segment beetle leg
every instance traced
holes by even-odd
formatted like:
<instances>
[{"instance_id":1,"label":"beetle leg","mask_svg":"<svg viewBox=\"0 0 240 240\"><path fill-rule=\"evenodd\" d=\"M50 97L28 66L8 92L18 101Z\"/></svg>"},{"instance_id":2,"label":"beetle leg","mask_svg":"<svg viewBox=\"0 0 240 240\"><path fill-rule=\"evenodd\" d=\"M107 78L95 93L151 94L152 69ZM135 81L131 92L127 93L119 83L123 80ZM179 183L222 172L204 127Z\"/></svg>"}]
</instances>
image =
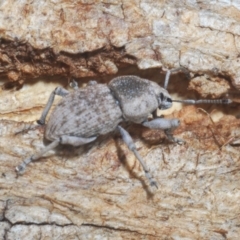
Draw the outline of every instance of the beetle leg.
<instances>
[{"instance_id":1,"label":"beetle leg","mask_svg":"<svg viewBox=\"0 0 240 240\"><path fill-rule=\"evenodd\" d=\"M34 161L40 158L47 152L58 146L60 144L68 144L74 146L78 146L86 144L95 140L98 137L84 138L72 136L63 136L56 140L51 143L41 151L24 160L21 164L16 167L16 170L18 174L23 174L25 170L27 165L33 161Z\"/></svg>"},{"instance_id":2,"label":"beetle leg","mask_svg":"<svg viewBox=\"0 0 240 240\"><path fill-rule=\"evenodd\" d=\"M62 97L66 96L69 92L65 89L60 87L57 87L51 94L45 107L40 118L37 122L38 124L43 125L45 124L45 120L48 113L53 103L55 96L56 95L62 96Z\"/></svg>"},{"instance_id":3,"label":"beetle leg","mask_svg":"<svg viewBox=\"0 0 240 240\"><path fill-rule=\"evenodd\" d=\"M80 146L86 144L95 140L96 140L97 137L93 137L85 138L73 136L72 136L65 135L60 137L60 143L63 144L68 144L74 146Z\"/></svg>"},{"instance_id":4,"label":"beetle leg","mask_svg":"<svg viewBox=\"0 0 240 240\"><path fill-rule=\"evenodd\" d=\"M59 142L60 142L59 140L55 140L41 151L24 160L21 164L16 167L16 170L18 174L23 174L25 170L27 165L33 161L38 159L43 155L50 150L51 150L57 146L58 146Z\"/></svg>"},{"instance_id":5,"label":"beetle leg","mask_svg":"<svg viewBox=\"0 0 240 240\"><path fill-rule=\"evenodd\" d=\"M185 142L183 140L176 138L174 138L172 132L179 126L180 122L178 119L172 119L158 118L150 121L143 122L142 125L149 128L154 129L159 129L164 130L165 133L167 137L171 142L175 142L180 144Z\"/></svg>"},{"instance_id":6,"label":"beetle leg","mask_svg":"<svg viewBox=\"0 0 240 240\"><path fill-rule=\"evenodd\" d=\"M78 84L73 78L72 81L70 83L70 87L74 89L75 90L79 89L78 88Z\"/></svg>"},{"instance_id":7,"label":"beetle leg","mask_svg":"<svg viewBox=\"0 0 240 240\"><path fill-rule=\"evenodd\" d=\"M180 68L176 68L171 70L167 70L167 72L165 78L164 85L164 89L167 89L169 81L169 80L171 73L177 72L180 71L184 72L188 79L190 79L190 75L187 69L183 67L178 67Z\"/></svg>"},{"instance_id":8,"label":"beetle leg","mask_svg":"<svg viewBox=\"0 0 240 240\"><path fill-rule=\"evenodd\" d=\"M172 131L174 130L170 129L166 129L168 130L164 130L164 132L168 140L175 143L182 144L186 141L183 140L178 138L173 137Z\"/></svg>"},{"instance_id":9,"label":"beetle leg","mask_svg":"<svg viewBox=\"0 0 240 240\"><path fill-rule=\"evenodd\" d=\"M119 126L118 125L118 129L121 135L123 140L128 147L134 154L136 158L137 158L141 165L144 171L146 176L150 182L150 185L155 187L158 188L157 183L152 176L149 171L142 158L139 154L133 141L131 136L130 135L126 130Z\"/></svg>"}]
</instances>

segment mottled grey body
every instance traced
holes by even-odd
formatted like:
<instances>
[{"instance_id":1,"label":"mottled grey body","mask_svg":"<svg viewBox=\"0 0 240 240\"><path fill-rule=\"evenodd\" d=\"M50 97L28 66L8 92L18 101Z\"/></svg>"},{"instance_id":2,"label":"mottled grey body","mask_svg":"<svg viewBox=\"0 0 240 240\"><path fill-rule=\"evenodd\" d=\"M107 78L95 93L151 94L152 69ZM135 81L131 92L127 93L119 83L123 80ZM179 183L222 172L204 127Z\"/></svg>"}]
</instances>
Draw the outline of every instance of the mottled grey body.
<instances>
[{"instance_id":1,"label":"mottled grey body","mask_svg":"<svg viewBox=\"0 0 240 240\"><path fill-rule=\"evenodd\" d=\"M142 124L148 127L164 129L167 136L171 141L175 141L170 130L178 126L180 122L174 122L174 125L167 120L158 119L152 123L148 121L148 117L152 112L155 117L157 108L165 109L172 107L172 101L167 91L155 83L145 79L140 78L136 76L124 76L113 79L109 84L98 84L92 80L85 88L77 89L76 82L74 86L75 91L71 92L59 87L54 90L50 96L48 101L38 122L40 124L45 124L46 117L54 101L55 95L61 95L63 98L57 105L51 114L45 129L45 137L52 142L46 148L23 161L16 169L18 173L23 173L27 165L31 162L39 158L48 151L54 148L59 144L69 144L75 146L80 146L93 141L100 135L106 134L117 129L120 133L124 142L126 143L129 149L133 152L143 168L146 176L149 180L151 185L157 186L157 184L148 170L142 158L139 154L133 141L128 132L118 124L123 121L128 121Z\"/></svg>"},{"instance_id":2,"label":"mottled grey body","mask_svg":"<svg viewBox=\"0 0 240 240\"><path fill-rule=\"evenodd\" d=\"M115 78L108 85L104 84L91 84L84 88L78 89L66 95L58 104L53 111L46 126L45 137L51 141L55 140L64 135L83 137L85 138L94 136L103 135L112 131L115 130L119 123L124 120L137 123L141 123L147 120L150 114L158 108L165 100L160 98L160 92L164 92L165 96L170 97L165 89L162 88L157 84L148 80L140 78L136 76L124 76Z\"/></svg>"},{"instance_id":3,"label":"mottled grey body","mask_svg":"<svg viewBox=\"0 0 240 240\"><path fill-rule=\"evenodd\" d=\"M86 138L106 134L116 129L118 125L122 120L122 112L119 106L114 98L111 93L110 90L106 84L95 84L93 85L88 85L87 87L78 89L70 93L63 98L61 100L55 108L52 113L48 121L45 132L45 137L51 141L55 140L64 135L82 137Z\"/></svg>"},{"instance_id":4,"label":"mottled grey body","mask_svg":"<svg viewBox=\"0 0 240 240\"><path fill-rule=\"evenodd\" d=\"M59 95L63 97L53 111L46 126L45 137L53 142L40 152L24 160L16 169L18 173L23 173L27 165L31 162L39 158L48 151L54 148L59 144L69 144L75 146L80 146L93 141L100 135L106 134L117 129L120 133L123 140L131 151L133 152L143 168L146 176L149 180L151 185L157 186L157 184L149 172L132 139L128 132L119 125L123 121L128 121L141 124L146 127L156 129L163 129L168 139L173 142L182 143L183 141L173 137L172 132L181 122L177 119L171 119L157 118L156 109L169 109L172 105L172 100L166 89L151 81L134 76L121 76L113 79L109 84L98 84L92 80L85 88L77 89L77 85L74 81L74 87L75 91L71 92L59 87L52 92L40 118L38 124L45 124L46 117L53 103L55 95ZM187 100L186 103L196 104L205 102L209 100ZM170 71L166 76L164 86L167 87ZM216 101L216 103L222 103L227 104L231 102L230 100ZM148 121L150 113L155 119Z\"/></svg>"}]
</instances>

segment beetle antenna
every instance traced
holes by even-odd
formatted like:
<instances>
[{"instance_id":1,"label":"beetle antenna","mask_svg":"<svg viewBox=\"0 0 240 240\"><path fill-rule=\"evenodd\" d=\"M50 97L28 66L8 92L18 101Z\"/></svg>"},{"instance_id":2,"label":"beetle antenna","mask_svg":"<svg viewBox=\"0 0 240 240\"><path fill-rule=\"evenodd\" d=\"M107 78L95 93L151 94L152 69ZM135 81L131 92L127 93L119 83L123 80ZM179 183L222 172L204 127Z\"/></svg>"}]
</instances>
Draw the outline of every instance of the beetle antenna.
<instances>
[{"instance_id":1,"label":"beetle antenna","mask_svg":"<svg viewBox=\"0 0 240 240\"><path fill-rule=\"evenodd\" d=\"M187 104L193 105L200 104L228 104L232 103L232 100L230 99L200 99L198 100L188 99L186 100L172 100L172 102L177 102Z\"/></svg>"},{"instance_id":2,"label":"beetle antenna","mask_svg":"<svg viewBox=\"0 0 240 240\"><path fill-rule=\"evenodd\" d=\"M172 102L176 102L193 105L200 104L228 104L232 103L232 100L230 99L200 99L198 100L189 99L185 100L172 100ZM179 67L171 70L167 70L167 72L165 78L164 85L164 89L167 89L171 73L177 72L181 71L185 73L188 79L189 78L190 80L190 75L188 70L187 69L183 67Z\"/></svg>"}]
</instances>

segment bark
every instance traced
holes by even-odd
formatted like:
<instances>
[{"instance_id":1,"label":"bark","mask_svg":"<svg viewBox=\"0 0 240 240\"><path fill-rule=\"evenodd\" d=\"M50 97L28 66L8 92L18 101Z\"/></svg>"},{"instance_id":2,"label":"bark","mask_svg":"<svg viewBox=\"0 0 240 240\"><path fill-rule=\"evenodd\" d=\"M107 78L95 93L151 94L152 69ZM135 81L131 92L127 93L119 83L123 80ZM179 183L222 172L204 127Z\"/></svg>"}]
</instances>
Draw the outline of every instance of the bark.
<instances>
[{"instance_id":1,"label":"bark","mask_svg":"<svg viewBox=\"0 0 240 240\"><path fill-rule=\"evenodd\" d=\"M7 1L0 2L0 71L3 85L0 95L0 239L194 239L238 239L240 232L240 196L239 183L240 179L239 142L238 93L236 89L240 88L239 41L240 6L238 1L203 1L199 2L191 1L122 1L33 1ZM83 84L89 79L96 79L100 82L107 82L116 75L135 74L163 84L163 75L159 71L183 66L190 71L192 80L187 80L184 74L180 73L171 80L168 90L174 98L195 97L193 91L204 98L217 98L229 95L235 103L222 107L209 105L203 109L191 106L183 107L176 103L170 111L159 112L169 118L176 117L181 120L181 125L175 132L175 136L185 140L185 144L179 145L168 142L162 132L149 130L138 125L125 125L133 138L141 155L159 184L158 190L150 187L138 162L122 141L118 132L101 137L96 141L83 147L60 146L29 166L24 175L18 177L14 169L23 159L40 150L48 143L44 141L44 128L35 124L50 93L58 85L67 86L67 80L74 78ZM21 89L11 88L17 85L22 85Z\"/></svg>"}]
</instances>

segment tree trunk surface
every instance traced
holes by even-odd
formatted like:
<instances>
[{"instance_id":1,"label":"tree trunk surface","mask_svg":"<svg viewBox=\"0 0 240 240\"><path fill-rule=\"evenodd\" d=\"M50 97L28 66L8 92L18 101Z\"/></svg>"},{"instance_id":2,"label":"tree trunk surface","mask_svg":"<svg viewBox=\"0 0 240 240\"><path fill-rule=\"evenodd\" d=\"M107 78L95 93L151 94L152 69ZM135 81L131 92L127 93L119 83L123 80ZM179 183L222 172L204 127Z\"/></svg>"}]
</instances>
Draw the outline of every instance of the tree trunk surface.
<instances>
[{"instance_id":1,"label":"tree trunk surface","mask_svg":"<svg viewBox=\"0 0 240 240\"><path fill-rule=\"evenodd\" d=\"M0 2L0 79L2 87L0 94L0 237L7 240L18 239L215 239L240 239L240 159L239 155L240 145L239 95L240 83L240 6L239 1L159 1L154 0L142 1L138 0L82 1L16 1L6 0ZM49 142L44 141L44 127L36 124L51 92L58 86L67 87L68 81L74 78L81 85L92 79L102 83L108 83L113 77L128 74L137 75L157 82L162 86L166 70L181 67L187 68L192 80L187 79L184 73L178 73L171 77L168 90L174 99L199 98L231 98L234 102L224 106L214 105L186 106L176 103L171 110L158 112L168 118L179 118L182 124L174 132L175 137L183 139L185 144L169 143L161 130L151 130L135 124L123 125L133 138L139 152L158 184L158 190L150 186L138 161L123 142L118 131L101 137L95 141L82 147L60 146L46 154L40 159L30 164L23 175L17 175L15 167L28 157L44 148ZM60 98L56 97L55 105Z\"/></svg>"}]
</instances>

